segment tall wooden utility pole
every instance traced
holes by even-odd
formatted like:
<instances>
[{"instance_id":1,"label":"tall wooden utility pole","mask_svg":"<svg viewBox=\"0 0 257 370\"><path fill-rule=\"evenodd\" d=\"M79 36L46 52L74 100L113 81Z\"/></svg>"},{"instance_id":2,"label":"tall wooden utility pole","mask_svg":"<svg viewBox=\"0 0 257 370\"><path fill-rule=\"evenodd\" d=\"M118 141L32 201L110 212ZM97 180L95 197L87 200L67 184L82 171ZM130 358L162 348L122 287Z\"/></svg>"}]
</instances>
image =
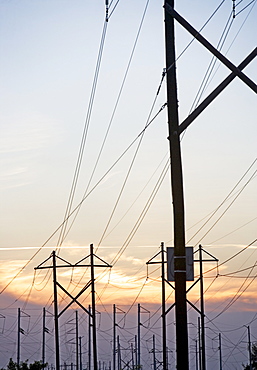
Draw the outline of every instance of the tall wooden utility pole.
<instances>
[{"instance_id":1,"label":"tall wooden utility pole","mask_svg":"<svg viewBox=\"0 0 257 370\"><path fill-rule=\"evenodd\" d=\"M167 362L167 355L166 336L166 312L165 303L166 299L165 290L165 284L167 281L165 278L165 264L167 264L167 260L165 259L165 255L166 251L164 249L164 244L162 241L161 246L161 251L158 253L153 257L146 263L148 265L161 263L161 269L162 289L162 345L163 365L163 370L167 370L168 369ZM154 261L154 260L160 253L161 255L161 261Z\"/></svg>"},{"instance_id":2,"label":"tall wooden utility pole","mask_svg":"<svg viewBox=\"0 0 257 370\"><path fill-rule=\"evenodd\" d=\"M162 289L162 337L163 357L163 370L167 370L167 358L166 329L166 312L165 303L166 299L165 288L165 268L164 263L165 265L164 248L164 244L162 241L161 246L161 269Z\"/></svg>"},{"instance_id":3,"label":"tall wooden utility pole","mask_svg":"<svg viewBox=\"0 0 257 370\"><path fill-rule=\"evenodd\" d=\"M113 370L115 370L116 366L116 307L114 303L113 308Z\"/></svg>"},{"instance_id":4,"label":"tall wooden utility pole","mask_svg":"<svg viewBox=\"0 0 257 370\"><path fill-rule=\"evenodd\" d=\"M201 333L202 353L202 370L206 370L206 364L205 345L205 321L204 302L204 297L203 276L203 264L202 251L202 247L203 246L199 245L199 249L200 269L200 290L201 318Z\"/></svg>"},{"instance_id":5,"label":"tall wooden utility pole","mask_svg":"<svg viewBox=\"0 0 257 370\"><path fill-rule=\"evenodd\" d=\"M94 267L94 261L93 244L90 244L90 254L91 274L91 287L92 307L92 316L93 336L93 356L94 370L97 370L97 348L96 329L96 314L95 295L95 288Z\"/></svg>"},{"instance_id":6,"label":"tall wooden utility pole","mask_svg":"<svg viewBox=\"0 0 257 370\"><path fill-rule=\"evenodd\" d=\"M21 329L20 325L21 317L20 308L18 308L18 333L17 348L17 364L19 368L20 362L20 337Z\"/></svg>"},{"instance_id":7,"label":"tall wooden utility pole","mask_svg":"<svg viewBox=\"0 0 257 370\"><path fill-rule=\"evenodd\" d=\"M141 367L141 363L140 365L141 359L141 328L140 311L140 304L138 304L138 324L137 341L138 341L137 346L137 368L140 369Z\"/></svg>"},{"instance_id":8,"label":"tall wooden utility pole","mask_svg":"<svg viewBox=\"0 0 257 370\"><path fill-rule=\"evenodd\" d=\"M114 304L113 307L113 360L112 369L115 370L116 370L116 356L117 348L116 331L116 327L120 325L116 323L116 315L119 314L124 314L125 316L125 312L119 308Z\"/></svg>"},{"instance_id":9,"label":"tall wooden utility pole","mask_svg":"<svg viewBox=\"0 0 257 370\"><path fill-rule=\"evenodd\" d=\"M59 343L59 332L58 313L58 302L57 285L57 281L56 262L56 255L55 251L52 252L53 264L53 280L54 300L54 315L55 335L55 356L56 370L59 370L60 368L60 362Z\"/></svg>"},{"instance_id":10,"label":"tall wooden utility pole","mask_svg":"<svg viewBox=\"0 0 257 370\"><path fill-rule=\"evenodd\" d=\"M78 327L78 312L76 309L75 313L75 317L76 321L75 327L76 345L76 370L80 370L79 361L79 335L78 330L79 332Z\"/></svg>"},{"instance_id":11,"label":"tall wooden utility pole","mask_svg":"<svg viewBox=\"0 0 257 370\"><path fill-rule=\"evenodd\" d=\"M251 90L257 93L257 85L241 71L257 56L257 47L237 66L236 66L222 54L190 24L179 14L174 10L174 0L164 0L165 18L166 73L167 83L167 97L168 119L170 148L171 166L171 174L173 205L174 225L174 264L175 286L176 330L177 370L188 370L188 343L187 324L186 301L186 276L185 243L184 209L183 190L182 168L180 146L180 136L187 127L203 112L236 77L246 84ZM223 64L232 72L213 90L191 114L179 125L176 74L174 23L175 20Z\"/></svg>"},{"instance_id":12,"label":"tall wooden utility pole","mask_svg":"<svg viewBox=\"0 0 257 370\"><path fill-rule=\"evenodd\" d=\"M91 307L90 304L88 310L90 314L89 313L88 320L89 320L88 323L88 370L91 370L91 326L92 328L91 319Z\"/></svg>"},{"instance_id":13,"label":"tall wooden utility pole","mask_svg":"<svg viewBox=\"0 0 257 370\"><path fill-rule=\"evenodd\" d=\"M220 370L222 370L222 356L221 341L221 335L219 332L219 354L220 366Z\"/></svg>"},{"instance_id":14,"label":"tall wooden utility pole","mask_svg":"<svg viewBox=\"0 0 257 370\"><path fill-rule=\"evenodd\" d=\"M21 347L20 338L20 334L25 334L25 329L24 331L21 327L21 318L24 317L30 317L30 315L29 315L23 311L22 312L20 308L18 308L18 332L17 349L17 364L19 367L20 363L20 345ZM1 317L3 317L2 315Z\"/></svg>"},{"instance_id":15,"label":"tall wooden utility pole","mask_svg":"<svg viewBox=\"0 0 257 370\"><path fill-rule=\"evenodd\" d=\"M250 332L250 328L251 327L247 326L248 334L248 344L249 360L249 369L252 370L252 361L251 346L251 339Z\"/></svg>"},{"instance_id":16,"label":"tall wooden utility pole","mask_svg":"<svg viewBox=\"0 0 257 370\"><path fill-rule=\"evenodd\" d=\"M42 364L46 363L45 362L45 331L46 333L45 327L46 311L44 306L43 309L43 332L42 347Z\"/></svg>"},{"instance_id":17,"label":"tall wooden utility pole","mask_svg":"<svg viewBox=\"0 0 257 370\"><path fill-rule=\"evenodd\" d=\"M177 86L176 77L175 39L174 34L174 19L167 11L167 5L174 8L174 0L165 0L165 29L166 63L167 93L168 123L169 133L171 168L171 181L173 205L174 225L174 260L175 300L176 304L175 308L176 324L176 340L177 370L186 370L189 368L188 357L188 343L187 320L186 287L186 264L185 241L184 208L183 183L181 154L179 130Z\"/></svg>"}]
</instances>

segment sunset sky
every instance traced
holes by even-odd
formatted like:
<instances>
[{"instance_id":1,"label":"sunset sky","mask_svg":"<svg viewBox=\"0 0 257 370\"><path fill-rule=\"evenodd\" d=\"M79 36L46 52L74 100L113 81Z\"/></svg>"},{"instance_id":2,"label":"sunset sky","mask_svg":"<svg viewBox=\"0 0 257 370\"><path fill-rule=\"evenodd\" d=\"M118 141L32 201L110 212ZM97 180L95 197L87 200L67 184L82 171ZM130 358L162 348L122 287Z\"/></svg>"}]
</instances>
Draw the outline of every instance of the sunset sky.
<instances>
[{"instance_id":1,"label":"sunset sky","mask_svg":"<svg viewBox=\"0 0 257 370\"><path fill-rule=\"evenodd\" d=\"M148 276L146 264L159 250L161 241L167 246L173 246L173 223L168 152L167 110L161 108L166 102L166 82L165 77L157 94L165 65L163 3L155 0L109 1L109 21L105 22L105 1L30 0L0 0L1 138L1 150L0 303L0 331L2 314L6 319L4 333L11 339L14 328L17 308L31 309L36 323L44 305L52 310L52 279L49 271L33 269L49 258L57 246L60 257L74 264L89 254L89 244L94 244L95 254L114 267L96 269L99 311L111 312L113 303L121 306L133 316L137 304L141 302L154 316L155 323L161 300L160 265L149 266ZM203 268L206 272L205 287L206 321L211 333L233 331L233 340L247 337L245 325L251 325L253 342L257 340L256 310L257 306L256 289L257 237L256 146L256 94L237 77L214 102L195 120L182 137L182 153L185 199L187 245L197 248L199 244L220 262L217 270L215 261L206 262ZM198 30L216 47L235 65L239 65L256 46L257 1L237 1L233 19L232 1L176 1L176 10ZM176 23L177 72L180 122L231 72L226 67L212 60L212 55ZM60 282L75 293L89 280L89 272L78 269L58 269ZM66 229L61 229L77 167L79 169L70 207L71 216ZM237 359L225 358L227 369L241 368L241 362L247 362L247 351L242 351ZM15 358L15 345L7 351L0 349L0 367L5 366L11 356ZM257 59L244 69L245 74L256 82ZM210 370L217 369L217 354L210 344ZM188 296L196 305L199 298L199 288L194 288ZM167 286L167 304L175 302L172 290ZM90 296L86 295L83 304L90 305ZM145 125L157 115L141 136ZM173 326L174 318L171 313L169 325ZM196 279L200 268L195 263ZM197 334L196 328L189 340Z\"/></svg>"}]
</instances>

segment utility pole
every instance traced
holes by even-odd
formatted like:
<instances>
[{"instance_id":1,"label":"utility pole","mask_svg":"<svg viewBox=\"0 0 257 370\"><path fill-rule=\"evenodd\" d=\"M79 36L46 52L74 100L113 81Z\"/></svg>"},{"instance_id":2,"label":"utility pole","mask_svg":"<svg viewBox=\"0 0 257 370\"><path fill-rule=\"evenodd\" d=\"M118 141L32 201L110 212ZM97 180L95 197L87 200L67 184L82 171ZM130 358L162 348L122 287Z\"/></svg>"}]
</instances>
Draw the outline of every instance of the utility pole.
<instances>
[{"instance_id":1,"label":"utility pole","mask_svg":"<svg viewBox=\"0 0 257 370\"><path fill-rule=\"evenodd\" d=\"M195 356L196 364L195 362L196 368L196 370L198 370L198 351L197 340L195 340Z\"/></svg>"},{"instance_id":2,"label":"utility pole","mask_svg":"<svg viewBox=\"0 0 257 370\"><path fill-rule=\"evenodd\" d=\"M88 325L88 369L91 370L91 307L90 304L88 309L89 313L88 320L89 320Z\"/></svg>"},{"instance_id":3,"label":"utility pole","mask_svg":"<svg viewBox=\"0 0 257 370\"><path fill-rule=\"evenodd\" d=\"M199 279L189 288L191 289L196 283L200 282L200 313L199 310L194 306L196 305L191 304L200 314L200 320L198 321L199 335L199 360L200 370L206 370L206 363L205 340L205 319L204 300L204 296L203 273L203 262L217 261L215 262L218 263L218 259L208 252L203 249L201 245L199 245L199 249L195 253L199 253L199 260L195 259L194 262L199 262ZM212 259L203 259L203 252L208 255Z\"/></svg>"},{"instance_id":4,"label":"utility pole","mask_svg":"<svg viewBox=\"0 0 257 370\"><path fill-rule=\"evenodd\" d=\"M116 315L119 314L125 314L125 313L122 309L118 308L114 303L113 308L113 370L117 369L116 368L116 354L117 350L116 337L116 327L120 325L116 323Z\"/></svg>"},{"instance_id":5,"label":"utility pole","mask_svg":"<svg viewBox=\"0 0 257 370\"><path fill-rule=\"evenodd\" d=\"M165 304L166 297L165 290L165 284L167 281L165 278L165 264L167 264L167 260L166 262L165 257L164 243L162 241L161 244L161 250L149 260L146 264L148 265L161 263L161 269L162 289L162 344L163 364L163 370L167 370L167 357L166 336L166 313L167 315ZM161 255L161 261L153 261L160 253Z\"/></svg>"},{"instance_id":6,"label":"utility pole","mask_svg":"<svg viewBox=\"0 0 257 370\"><path fill-rule=\"evenodd\" d=\"M58 320L61 315L75 302L90 316L92 317L93 327L93 338L94 370L97 370L97 355L96 332L96 320L95 297L94 267L99 267L113 267L94 254L93 253L93 243L90 246L90 255L82 259L73 265L62 258L56 256L55 250L53 251L50 257L44 261L38 266L34 269L46 269L53 268L54 298L54 309L55 331L55 342L56 364L56 370L60 370L59 340L59 335ZM57 267L60 268L86 267L90 267L91 276L91 280L82 288L78 294L74 298L57 280L57 272L56 274ZM86 290L91 286L92 313L92 314L77 300ZM58 304L57 287L62 289L71 300L59 314L58 310ZM52 266L47 266L43 265L51 258L54 260ZM57 258L66 264L56 266L56 261ZM101 264L94 264L94 257L100 260ZM81 263L88 258L90 258L89 264Z\"/></svg>"},{"instance_id":7,"label":"utility pole","mask_svg":"<svg viewBox=\"0 0 257 370\"><path fill-rule=\"evenodd\" d=\"M162 261L161 265L162 277L161 275L162 281L162 335L163 355L163 369L166 370L167 370L167 356L166 349L167 351L166 342L166 313L165 302L166 298L165 291L165 270L164 263L165 265L164 250L164 244L162 241L161 246L161 261Z\"/></svg>"},{"instance_id":8,"label":"utility pole","mask_svg":"<svg viewBox=\"0 0 257 370\"><path fill-rule=\"evenodd\" d=\"M155 335L153 335L153 364L154 370L158 369L156 367L156 360L155 345Z\"/></svg>"},{"instance_id":9,"label":"utility pole","mask_svg":"<svg viewBox=\"0 0 257 370\"><path fill-rule=\"evenodd\" d=\"M79 343L78 326L78 312L76 309L75 314L76 315L75 318L76 318L75 331L76 335L75 333L76 338L75 343L76 341L76 370L79 370Z\"/></svg>"},{"instance_id":10,"label":"utility pole","mask_svg":"<svg viewBox=\"0 0 257 370\"><path fill-rule=\"evenodd\" d=\"M135 367L134 357L134 353L133 342L131 344L131 351L132 365L132 369L136 368Z\"/></svg>"},{"instance_id":11,"label":"utility pole","mask_svg":"<svg viewBox=\"0 0 257 370\"><path fill-rule=\"evenodd\" d=\"M53 268L54 298L54 309L55 331L55 342L56 364L56 370L60 370L59 340L59 336L58 319L75 301L81 309L85 311L88 315L92 317L93 327L93 338L94 370L97 370L97 355L96 332L96 320L95 297L95 292L94 269L96 267L113 267L94 254L93 253L93 243L90 246L90 255L82 259L75 264L74 265L66 261L62 257L57 257L55 251L52 252L51 256L44 261L38 266L34 269L46 269ZM91 280L82 288L78 294L74 298L57 280L57 267L60 268L86 267L90 267L91 276ZM77 300L91 285L92 314ZM57 287L62 289L65 294L71 299L70 303L63 308L61 312L58 312L58 302ZM52 257L53 262L52 266L47 266L43 265ZM57 258L66 264L56 266L56 261ZM94 257L100 260L101 264L94 264ZM88 258L90 258L89 264L81 263ZM77 365L78 367L78 360Z\"/></svg>"},{"instance_id":12,"label":"utility pole","mask_svg":"<svg viewBox=\"0 0 257 370\"><path fill-rule=\"evenodd\" d=\"M198 334L199 350L199 369L202 370L202 355L201 357L202 352L201 339L201 328L200 319L198 316Z\"/></svg>"},{"instance_id":13,"label":"utility pole","mask_svg":"<svg viewBox=\"0 0 257 370\"><path fill-rule=\"evenodd\" d=\"M174 258L175 302L176 310L175 314L176 320L176 340L177 362L177 370L187 370L189 366L188 359L188 341L187 322L186 299L186 268L184 210L183 183L181 154L180 141L180 136L183 132L216 98L229 84L236 76L242 81L252 90L257 94L257 85L241 71L257 56L257 49L256 47L238 67L233 64L204 38L199 31L195 29L179 14L174 10L174 0L164 0L165 18L165 38L166 60L167 96L168 119L171 165L171 180L173 207L174 225ZM195 38L200 43L230 70L230 75L221 82L187 118L179 125L176 73L175 40L174 29L174 19Z\"/></svg>"},{"instance_id":14,"label":"utility pole","mask_svg":"<svg viewBox=\"0 0 257 370\"><path fill-rule=\"evenodd\" d=\"M42 364L46 363L45 362L45 307L43 307L43 331L42 346Z\"/></svg>"},{"instance_id":15,"label":"utility pole","mask_svg":"<svg viewBox=\"0 0 257 370\"><path fill-rule=\"evenodd\" d=\"M202 370L206 370L206 365L205 346L205 319L204 304L204 300L203 277L203 268L202 251L202 247L203 246L199 245L199 249L200 269L200 294L201 300L200 298L201 310L201 334L202 354Z\"/></svg>"},{"instance_id":16,"label":"utility pole","mask_svg":"<svg viewBox=\"0 0 257 370\"><path fill-rule=\"evenodd\" d=\"M20 310L22 309L18 308L18 332L17 349L17 364L19 367L20 361L20 334L25 334L25 332L21 327L21 317L29 317L31 316L22 311Z\"/></svg>"},{"instance_id":17,"label":"utility pole","mask_svg":"<svg viewBox=\"0 0 257 370\"><path fill-rule=\"evenodd\" d=\"M45 307L43 307L43 333L42 348L42 364L45 364L45 331L46 333L45 328L45 324L46 314Z\"/></svg>"},{"instance_id":18,"label":"utility pole","mask_svg":"<svg viewBox=\"0 0 257 370\"><path fill-rule=\"evenodd\" d=\"M53 266L53 280L54 300L54 314L55 334L55 356L56 366L56 370L59 370L60 368L60 364L59 345L59 334L58 315L58 303L57 286L57 282L56 263L56 255L55 251L52 252Z\"/></svg>"},{"instance_id":19,"label":"utility pole","mask_svg":"<svg viewBox=\"0 0 257 370\"><path fill-rule=\"evenodd\" d=\"M137 368L140 369L141 353L141 347L140 342L141 334L140 325L141 327L140 316L140 304L138 304L138 327L137 342L138 342L137 347L138 354L137 357Z\"/></svg>"},{"instance_id":20,"label":"utility pole","mask_svg":"<svg viewBox=\"0 0 257 370\"><path fill-rule=\"evenodd\" d=\"M222 370L222 357L221 342L221 335L219 332L219 352L220 366L220 370Z\"/></svg>"},{"instance_id":21,"label":"utility pole","mask_svg":"<svg viewBox=\"0 0 257 370\"><path fill-rule=\"evenodd\" d=\"M143 308L139 303L138 306L138 328L137 345L137 366L139 370L141 367L141 342L140 344L141 338L141 327L142 325L140 317L141 309L143 310L142 313L146 313L150 314L150 313L147 309Z\"/></svg>"},{"instance_id":22,"label":"utility pole","mask_svg":"<svg viewBox=\"0 0 257 370\"><path fill-rule=\"evenodd\" d=\"M250 328L251 327L247 326L248 336L248 345L249 361L249 369L252 370L252 362L251 347L251 343L250 332Z\"/></svg>"},{"instance_id":23,"label":"utility pole","mask_svg":"<svg viewBox=\"0 0 257 370\"><path fill-rule=\"evenodd\" d=\"M79 336L79 353L80 365L79 370L82 370L82 338L83 337Z\"/></svg>"},{"instance_id":24,"label":"utility pole","mask_svg":"<svg viewBox=\"0 0 257 370\"><path fill-rule=\"evenodd\" d=\"M121 370L121 350L120 345L119 336L117 336L117 340L118 354L118 370Z\"/></svg>"},{"instance_id":25,"label":"utility pole","mask_svg":"<svg viewBox=\"0 0 257 370\"><path fill-rule=\"evenodd\" d=\"M116 366L116 307L114 303L113 305L113 370L115 370Z\"/></svg>"},{"instance_id":26,"label":"utility pole","mask_svg":"<svg viewBox=\"0 0 257 370\"><path fill-rule=\"evenodd\" d=\"M135 362L137 366L138 362L137 355L138 354L137 347L137 335L135 335Z\"/></svg>"},{"instance_id":27,"label":"utility pole","mask_svg":"<svg viewBox=\"0 0 257 370\"><path fill-rule=\"evenodd\" d=\"M93 337L93 356L94 366L94 370L97 370L97 350L96 331L96 316L95 297L95 288L94 269L94 259L93 248L93 244L91 244L90 247L90 254L91 274L91 285L92 305L92 317Z\"/></svg>"},{"instance_id":28,"label":"utility pole","mask_svg":"<svg viewBox=\"0 0 257 370\"><path fill-rule=\"evenodd\" d=\"M175 40L174 29L174 19L167 10L167 6L174 8L174 0L165 0L165 38L166 60L167 96L169 138L170 148L171 172L171 181L174 222L174 266L175 296L176 338L177 370L188 370L189 366L188 353L187 309L186 298L186 262L185 239L185 232L183 182L182 169L181 153L179 132L178 103L176 73Z\"/></svg>"},{"instance_id":29,"label":"utility pole","mask_svg":"<svg viewBox=\"0 0 257 370\"><path fill-rule=\"evenodd\" d=\"M18 308L18 334L17 349L17 365L19 368L20 360L20 337L21 329L20 325L21 317L20 308Z\"/></svg>"}]
</instances>

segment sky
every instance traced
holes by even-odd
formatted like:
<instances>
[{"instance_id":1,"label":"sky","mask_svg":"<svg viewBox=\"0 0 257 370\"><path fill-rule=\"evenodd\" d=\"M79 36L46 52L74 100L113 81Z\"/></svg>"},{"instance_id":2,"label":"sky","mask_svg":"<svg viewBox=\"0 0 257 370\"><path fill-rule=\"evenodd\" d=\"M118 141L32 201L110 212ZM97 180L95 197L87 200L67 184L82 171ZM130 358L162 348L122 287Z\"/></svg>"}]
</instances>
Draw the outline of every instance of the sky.
<instances>
[{"instance_id":1,"label":"sky","mask_svg":"<svg viewBox=\"0 0 257 370\"><path fill-rule=\"evenodd\" d=\"M173 222L170 177L168 166L167 113L162 107L166 102L166 79L160 85L165 64L163 8L162 1L110 1L108 23L105 22L105 1L0 0L0 68L1 74L0 95L1 154L0 299L0 321L4 322L1 341L11 340L12 345L0 351L0 366L5 366L10 357L15 357L17 307L30 311L34 329L27 329L30 334L37 327L44 304L51 312L52 282L50 270L34 270L58 247L59 256L72 264L89 255L89 245L93 243L95 254L113 267L96 268L98 303L108 327L113 303L119 305L136 323L136 306L139 302L154 315L144 337L149 340L152 324L157 333L161 325L158 314L161 300L159 265L146 267L146 262L159 252L161 241L167 247L173 245ZM251 326L252 341L257 341L256 312L256 206L257 197L256 186L256 95L237 77L222 93L188 128L181 138L185 202L186 241L196 252L200 243L206 252L205 275L205 298L208 345L208 370L218 368L217 335L221 331L225 338L224 363L229 370L247 362L246 325ZM256 47L256 1L236 1L235 18L232 11L232 1L196 1L192 4L182 0L175 3L176 10L198 30L215 46L236 66ZM180 123L231 71L213 59L212 55L176 23L177 75ZM62 284L76 292L88 281L89 271L58 269L58 276ZM72 213L61 244L61 229L76 169L79 169L71 208ZM190 345L192 347L197 334L197 316L189 308ZM243 71L255 82L257 61L253 60ZM170 347L174 354L174 315L169 314ZM200 290L194 287L188 297L197 304ZM28 354L30 335L23 339L23 356ZM174 293L167 286L167 304L174 303ZM83 138L85 144L80 161L81 165L76 167ZM190 348L191 367L195 366L194 351ZM156 117L141 136L146 123ZM90 296L86 295L84 305L90 304ZM195 278L199 272L199 266L195 263ZM219 260L218 270L212 256ZM100 64L98 59L101 44L102 50Z\"/></svg>"}]
</instances>

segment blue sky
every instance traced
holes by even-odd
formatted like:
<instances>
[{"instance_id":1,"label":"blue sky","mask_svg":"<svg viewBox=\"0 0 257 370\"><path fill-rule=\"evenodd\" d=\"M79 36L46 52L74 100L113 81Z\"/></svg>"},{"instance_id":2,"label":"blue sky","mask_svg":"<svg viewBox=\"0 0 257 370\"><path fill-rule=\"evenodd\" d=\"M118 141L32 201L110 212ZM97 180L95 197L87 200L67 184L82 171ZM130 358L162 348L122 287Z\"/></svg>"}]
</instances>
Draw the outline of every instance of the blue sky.
<instances>
[{"instance_id":1,"label":"blue sky","mask_svg":"<svg viewBox=\"0 0 257 370\"><path fill-rule=\"evenodd\" d=\"M74 172L87 111L105 15L105 1L2 1L0 5L1 136L1 278L5 283L30 259L62 222ZM189 246L201 244L222 262L229 258L256 239L256 101L256 95L241 81L237 78L187 130L182 140L187 239ZM161 241L172 246L172 214L170 192L170 179L168 173L135 235L127 245L126 240L147 202L160 176L168 157L167 115L164 109L146 131L128 179L99 250L99 255L109 262L116 257L121 245L126 247L112 270L113 281L132 283L134 289L127 294L131 303L145 278L145 263L157 252ZM93 187L143 129L154 101L164 67L164 35L162 2L150 1L127 76L103 151L88 189ZM143 0L126 2L120 0L111 14L115 2L110 3L110 13L99 76L79 179L73 203L74 208L81 200L87 187L115 106L146 4ZM102 237L136 150L137 141L84 202L72 228L63 243L62 257L76 261L91 242L97 246ZM212 56L195 40L180 57L191 39L187 32L176 25L177 69L179 104L179 114L181 121L188 115ZM256 46L256 4L243 1L237 2L236 13L221 51L237 66ZM212 0L207 2L195 1L193 5L185 1L178 1L175 9L199 30L221 2ZM224 1L220 8L201 33L216 47L227 21L231 19L232 1ZM32 285L33 268L49 256L58 239L58 232L37 255L19 277L8 288L9 294L15 294L18 286L25 290ZM211 309L222 310L219 304L235 294L242 281L238 279L224 280L219 278L210 291ZM229 273L251 266L255 260L255 244L221 267L220 272ZM227 68L216 63L201 100L230 73ZM237 310L256 310L255 288L252 283L243 296ZM213 211L218 208L248 169L247 173L228 199L203 229L195 235ZM166 101L164 81L152 112L152 118ZM255 59L245 70L246 74L256 82L256 61ZM32 297L35 302L41 301L40 295L33 290ZM211 294L220 295L216 307ZM5 302L0 298L0 306L5 308ZM146 290L144 302L150 294ZM138 277L139 285L133 285ZM227 209L233 198L235 202ZM105 301L112 304L107 296ZM117 300L121 291L117 290Z\"/></svg>"}]
</instances>

